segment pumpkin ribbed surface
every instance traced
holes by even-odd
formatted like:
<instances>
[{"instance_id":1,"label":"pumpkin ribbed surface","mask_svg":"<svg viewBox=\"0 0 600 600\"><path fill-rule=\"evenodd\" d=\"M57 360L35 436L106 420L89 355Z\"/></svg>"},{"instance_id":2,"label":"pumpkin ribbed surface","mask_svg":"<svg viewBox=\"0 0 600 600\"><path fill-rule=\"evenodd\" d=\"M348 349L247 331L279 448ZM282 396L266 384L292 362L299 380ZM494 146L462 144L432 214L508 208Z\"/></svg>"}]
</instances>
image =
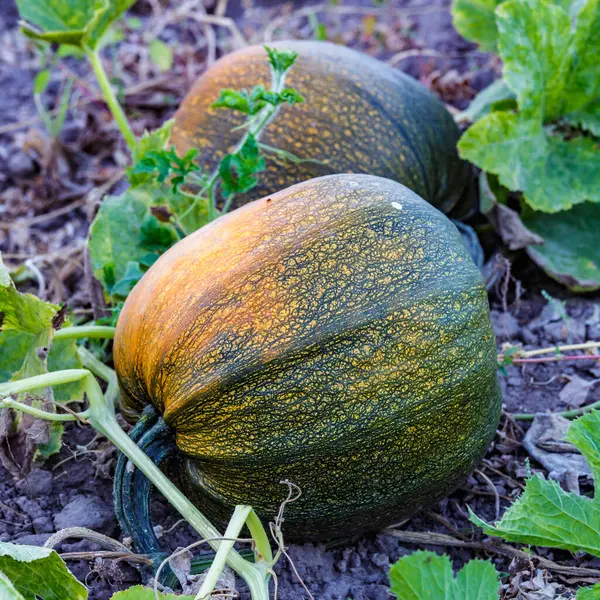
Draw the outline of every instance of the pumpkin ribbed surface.
<instances>
[{"instance_id":1,"label":"pumpkin ribbed surface","mask_svg":"<svg viewBox=\"0 0 600 600\"><path fill-rule=\"evenodd\" d=\"M283 107L261 136L262 142L292 153L301 158L320 162L295 163L267 160L267 172L261 174L259 186L237 200L239 204L274 193L291 185L317 176L335 173L368 173L399 181L448 214L458 202L467 186L469 167L458 158L456 147L459 131L452 117L440 101L418 82L378 60L345 47L323 42L290 41L273 44L277 48L286 48L296 51L299 55L286 80L286 86L296 88L305 99L304 103ZM171 141L181 155L192 147L200 149L199 162L204 169L211 172L227 152L232 151L240 138L240 130L231 130L244 122L245 117L230 110L211 108L222 88L249 89L258 84L269 86L270 74L263 46L253 46L227 55L200 77L177 111Z\"/></svg>"},{"instance_id":2,"label":"pumpkin ribbed surface","mask_svg":"<svg viewBox=\"0 0 600 600\"><path fill-rule=\"evenodd\" d=\"M307 539L355 533L387 525L444 495L463 480L483 454L496 429L500 407L495 346L484 283L453 224L437 210L399 183L367 175L334 175L309 181L248 204L180 241L154 264L130 294L118 321L114 351L115 366L129 406L139 409L151 401L174 431L181 457L170 469L193 500L212 517L224 518L236 503L251 504L264 518L272 518L288 491L279 482L286 478L302 487L303 497L286 509L285 535Z\"/></svg>"}]
</instances>

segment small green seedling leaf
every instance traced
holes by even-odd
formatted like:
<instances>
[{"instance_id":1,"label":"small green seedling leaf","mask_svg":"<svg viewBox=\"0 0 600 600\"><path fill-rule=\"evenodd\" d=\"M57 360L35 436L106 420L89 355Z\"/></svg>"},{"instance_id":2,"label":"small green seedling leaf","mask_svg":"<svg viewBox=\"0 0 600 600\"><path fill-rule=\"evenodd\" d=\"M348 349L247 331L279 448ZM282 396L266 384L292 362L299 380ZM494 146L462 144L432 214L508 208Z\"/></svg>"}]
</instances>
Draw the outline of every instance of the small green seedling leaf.
<instances>
[{"instance_id":1,"label":"small green seedling leaf","mask_svg":"<svg viewBox=\"0 0 600 600\"><path fill-rule=\"evenodd\" d=\"M129 172L130 180L137 185L150 182L154 180L160 184L169 179L172 186L173 193L177 193L179 186L185 183L189 174L200 170L200 167L193 162L198 153L198 149L194 148L190 149L182 158L178 156L174 147L168 150L164 149L158 150L148 150L144 152L143 156L139 158Z\"/></svg>"},{"instance_id":2,"label":"small green seedling leaf","mask_svg":"<svg viewBox=\"0 0 600 600\"><path fill-rule=\"evenodd\" d=\"M88 596L87 589L76 579L56 552L47 548L12 544L0 542L0 570L22 596L26 600L86 600Z\"/></svg>"},{"instance_id":3,"label":"small green seedling leaf","mask_svg":"<svg viewBox=\"0 0 600 600\"><path fill-rule=\"evenodd\" d=\"M284 103L292 105L298 103L303 102L304 98L293 88L285 88L280 93L266 90L264 86L260 85L253 88L249 95L246 90L222 89L216 102L212 104L212 108L225 108L241 112L250 116L257 114L267 104L278 106Z\"/></svg>"},{"instance_id":4,"label":"small green seedling leaf","mask_svg":"<svg viewBox=\"0 0 600 600\"><path fill-rule=\"evenodd\" d=\"M298 53L293 51L283 49L277 49L265 46L265 49L267 53L269 62L274 71L279 74L284 74L292 67L298 57Z\"/></svg>"},{"instance_id":5,"label":"small green seedling leaf","mask_svg":"<svg viewBox=\"0 0 600 600\"><path fill-rule=\"evenodd\" d=\"M390 568L390 587L397 600L498 600L498 592L499 586L498 573L490 561L484 561L476 559L469 562L460 570L455 578L453 574L452 565L448 556L425 551L418 551L408 556L403 557Z\"/></svg>"},{"instance_id":6,"label":"small green seedling leaf","mask_svg":"<svg viewBox=\"0 0 600 600\"><path fill-rule=\"evenodd\" d=\"M527 480L524 492L495 525L487 524L470 511L471 521L483 529L486 534L502 538L508 541L564 549L574 552L583 551L600 558L600 497L597 490L593 499L564 491L557 482L544 479L537 474ZM597 485L600 480L600 411L593 411L576 420L571 424L565 439L577 446L587 460Z\"/></svg>"},{"instance_id":7,"label":"small green seedling leaf","mask_svg":"<svg viewBox=\"0 0 600 600\"><path fill-rule=\"evenodd\" d=\"M166 72L170 70L173 64L173 54L171 48L164 42L158 39L154 39L150 44L150 57L153 62L161 72Z\"/></svg>"},{"instance_id":8,"label":"small green seedling leaf","mask_svg":"<svg viewBox=\"0 0 600 600\"><path fill-rule=\"evenodd\" d=\"M33 2L29 0L17 0L17 5L20 15L23 20L21 24L23 32L32 38L52 43L65 44L83 49L94 50L99 46L101 39L115 20L132 5L135 0L97 0L93 2L86 0L37 0Z\"/></svg>"},{"instance_id":9,"label":"small green seedling leaf","mask_svg":"<svg viewBox=\"0 0 600 600\"><path fill-rule=\"evenodd\" d=\"M144 158L148 152L165 150L168 141L172 131L174 123L174 118L166 121L159 127L151 131L144 131L143 135L138 140L132 156L134 164ZM130 182L133 183L130 176Z\"/></svg>"},{"instance_id":10,"label":"small green seedling leaf","mask_svg":"<svg viewBox=\"0 0 600 600\"><path fill-rule=\"evenodd\" d=\"M253 135L248 135L244 144L240 150L234 154L229 154L223 158L219 166L219 172L221 179L222 194L226 198L235 193L244 193L256 186L257 180L253 175L265 169L265 162L260 152L260 148L256 139Z\"/></svg>"},{"instance_id":11,"label":"small green seedling leaf","mask_svg":"<svg viewBox=\"0 0 600 600\"><path fill-rule=\"evenodd\" d=\"M156 596L154 592L151 588L147 588L140 585L126 589L128 590L118 592L111 597L111 600L156 600ZM170 594L166 594L159 592L158 595L158 600L194 600L195 596Z\"/></svg>"}]
</instances>

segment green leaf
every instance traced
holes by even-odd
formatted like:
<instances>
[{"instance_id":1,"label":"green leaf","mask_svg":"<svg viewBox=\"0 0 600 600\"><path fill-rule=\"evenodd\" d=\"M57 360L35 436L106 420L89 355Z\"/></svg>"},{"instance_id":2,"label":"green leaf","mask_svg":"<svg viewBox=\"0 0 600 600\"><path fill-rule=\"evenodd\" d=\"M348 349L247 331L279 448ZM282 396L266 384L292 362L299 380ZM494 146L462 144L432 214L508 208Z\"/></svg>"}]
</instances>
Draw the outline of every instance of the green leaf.
<instances>
[{"instance_id":1,"label":"green leaf","mask_svg":"<svg viewBox=\"0 0 600 600\"><path fill-rule=\"evenodd\" d=\"M585 458L591 471L595 482L599 486L596 490L595 499L600 502L600 411L593 411L572 422L565 437L565 440L572 443L578 448Z\"/></svg>"},{"instance_id":2,"label":"green leaf","mask_svg":"<svg viewBox=\"0 0 600 600\"><path fill-rule=\"evenodd\" d=\"M124 276L111 287L110 294L117 297L126 298L133 288L139 281L143 275L139 262L131 261L127 263L127 264Z\"/></svg>"},{"instance_id":3,"label":"green leaf","mask_svg":"<svg viewBox=\"0 0 600 600\"><path fill-rule=\"evenodd\" d=\"M266 46L264 46L267 53L269 62L274 71L279 74L283 74L292 67L298 57L298 53L293 51L282 49L277 49Z\"/></svg>"},{"instance_id":4,"label":"green leaf","mask_svg":"<svg viewBox=\"0 0 600 600\"><path fill-rule=\"evenodd\" d=\"M170 70L173 64L173 54L171 48L164 42L158 39L154 39L150 44L150 57L154 64L158 67L160 71L165 72Z\"/></svg>"},{"instance_id":5,"label":"green leaf","mask_svg":"<svg viewBox=\"0 0 600 600\"><path fill-rule=\"evenodd\" d=\"M110 283L107 279L109 270L114 281L120 280L125 274L128 262L136 260L147 253L148 249L143 246L140 235L142 221L149 212L149 207L155 198L155 191L145 186L141 186L134 189L128 190L119 196L109 196L105 197L91 226L88 242L88 247L94 276L101 281L105 288L110 287Z\"/></svg>"},{"instance_id":6,"label":"green leaf","mask_svg":"<svg viewBox=\"0 0 600 600\"><path fill-rule=\"evenodd\" d=\"M400 559L390 568L390 587L397 600L497 600L499 587L498 574L490 561L472 560L465 565L454 579L452 565L448 556L425 551L419 551Z\"/></svg>"},{"instance_id":7,"label":"green leaf","mask_svg":"<svg viewBox=\"0 0 600 600\"><path fill-rule=\"evenodd\" d=\"M92 2L88 0L37 0L33 2L29 0L17 0L17 6L21 17L26 23L22 24L23 32L30 37L52 43L67 44L81 48L93 50L97 48L102 37L114 21L126 10L132 5L135 0L96 0Z\"/></svg>"},{"instance_id":8,"label":"green leaf","mask_svg":"<svg viewBox=\"0 0 600 600\"><path fill-rule=\"evenodd\" d=\"M143 134L139 139L133 153L133 164L145 157L148 152L164 150L170 137L174 123L174 118L166 121L159 127L151 131L145 130Z\"/></svg>"},{"instance_id":9,"label":"green leaf","mask_svg":"<svg viewBox=\"0 0 600 600\"><path fill-rule=\"evenodd\" d=\"M14 587L22 594L25 600L66 600L86 600L88 596L86 588L76 579L56 552L47 548L12 544L0 542L0 571L12 582Z\"/></svg>"},{"instance_id":10,"label":"green leaf","mask_svg":"<svg viewBox=\"0 0 600 600\"><path fill-rule=\"evenodd\" d=\"M537 474L527 480L524 492L518 499L505 513L500 521L494 525L487 524L470 511L471 521L481 527L486 534L499 537L509 541L563 549L575 552L584 551L600 558L600 500L597 493L594 499L565 492L556 481L547 481ZM595 478L600 472L600 416L598 411L592 411L573 422L568 431L566 438L578 447L588 462Z\"/></svg>"},{"instance_id":11,"label":"green leaf","mask_svg":"<svg viewBox=\"0 0 600 600\"><path fill-rule=\"evenodd\" d=\"M522 190L529 205L536 210L550 213L560 211L587 200L600 202L600 152L597 145L592 139L581 137L566 141L560 136L542 127L540 120L528 119L525 115L505 112L494 112L484 117L469 128L461 138L458 145L461 156L487 171L498 175L501 184L513 191Z\"/></svg>"},{"instance_id":12,"label":"green leaf","mask_svg":"<svg viewBox=\"0 0 600 600\"><path fill-rule=\"evenodd\" d=\"M45 69L39 72L38 72L34 80L34 84L33 86L34 90L34 94L39 95L43 93L47 88L50 81L51 72L47 69Z\"/></svg>"},{"instance_id":13,"label":"green leaf","mask_svg":"<svg viewBox=\"0 0 600 600\"><path fill-rule=\"evenodd\" d=\"M565 115L565 120L574 126L590 132L596 137L600 137L600 97L578 110L572 112Z\"/></svg>"},{"instance_id":14,"label":"green leaf","mask_svg":"<svg viewBox=\"0 0 600 600\"><path fill-rule=\"evenodd\" d=\"M573 207L570 211L550 215L532 211L523 217L523 222L529 230L544 238L544 245L529 246L527 250L529 256L553 278L577 292L600 290L600 244L598 244L598 223L600 223L600 205L586 202Z\"/></svg>"},{"instance_id":15,"label":"green leaf","mask_svg":"<svg viewBox=\"0 0 600 600\"><path fill-rule=\"evenodd\" d=\"M22 594L19 593L10 581L6 575L0 571L0 598L3 600L25 600Z\"/></svg>"},{"instance_id":16,"label":"green leaf","mask_svg":"<svg viewBox=\"0 0 600 600\"><path fill-rule=\"evenodd\" d=\"M153 590L149 588L138 585L127 589L127 590L118 592L111 597L111 600L155 600L156 597ZM159 600L194 600L195 596L170 594L164 594L159 592L158 596Z\"/></svg>"},{"instance_id":17,"label":"green leaf","mask_svg":"<svg viewBox=\"0 0 600 600\"><path fill-rule=\"evenodd\" d=\"M148 183L126 191L122 195L105 197L91 226L88 241L91 263L94 275L110 293L116 285L120 296L139 279L139 262L150 253L162 253L179 239L173 226L160 223L151 213L151 208L167 206L175 214L177 209L189 206L189 200L181 201L167 184ZM185 223L190 224L200 219L198 213L190 211Z\"/></svg>"},{"instance_id":18,"label":"green leaf","mask_svg":"<svg viewBox=\"0 0 600 600\"><path fill-rule=\"evenodd\" d=\"M238 111L248 115L253 114L250 104L250 96L246 90L239 91L227 88L229 89L221 89L218 99L211 105L211 108L225 108Z\"/></svg>"},{"instance_id":19,"label":"green leaf","mask_svg":"<svg viewBox=\"0 0 600 600\"><path fill-rule=\"evenodd\" d=\"M153 181L161 183L169 179L174 193L178 192L179 186L185 183L189 174L200 170L199 166L193 162L199 151L195 148L190 149L182 158L178 156L174 147L170 149L146 150L129 171L129 177L135 186Z\"/></svg>"},{"instance_id":20,"label":"green leaf","mask_svg":"<svg viewBox=\"0 0 600 600\"><path fill-rule=\"evenodd\" d=\"M600 584L597 584L592 587L580 588L577 593L576 600L600 600Z\"/></svg>"},{"instance_id":21,"label":"green leaf","mask_svg":"<svg viewBox=\"0 0 600 600\"><path fill-rule=\"evenodd\" d=\"M570 50L573 40L569 15L561 8L543 0L511 0L499 6L496 12L499 33L498 40L499 53L504 63L503 78L516 95L520 109L534 112L539 110L550 118L560 114L564 96L565 76L570 64Z\"/></svg>"},{"instance_id":22,"label":"green leaf","mask_svg":"<svg viewBox=\"0 0 600 600\"><path fill-rule=\"evenodd\" d=\"M46 443L37 443L37 451L41 457L45 459L59 452L62 446L62 438L64 431L64 427L63 422L53 421L49 423L49 439Z\"/></svg>"},{"instance_id":23,"label":"green leaf","mask_svg":"<svg viewBox=\"0 0 600 600\"><path fill-rule=\"evenodd\" d=\"M503 79L498 79L483 90L471 101L468 108L457 116L457 121L469 121L474 122L492 111L495 104L502 101L515 99L515 95Z\"/></svg>"},{"instance_id":24,"label":"green leaf","mask_svg":"<svg viewBox=\"0 0 600 600\"><path fill-rule=\"evenodd\" d=\"M52 320L58 309L56 305L44 301L31 294L23 294L18 292L10 277L9 273L3 264L0 253L0 331L16 330L36 334L45 329L52 326Z\"/></svg>"},{"instance_id":25,"label":"green leaf","mask_svg":"<svg viewBox=\"0 0 600 600\"><path fill-rule=\"evenodd\" d=\"M517 95L520 110L525 111L541 112L546 122L568 113L578 111L598 100L600 93L600 78L597 67L600 60L600 48L597 42L597 33L600 28L600 0L586 0L579 14L576 29L572 30L571 17L565 8L542 0L512 0L502 4L496 11L499 33L498 42L499 52L504 63L503 76L508 85Z\"/></svg>"},{"instance_id":26,"label":"green leaf","mask_svg":"<svg viewBox=\"0 0 600 600\"><path fill-rule=\"evenodd\" d=\"M221 184L223 196L227 198L233 193L244 193L256 186L257 180L253 175L265 169L265 163L264 159L261 155L259 146L255 136L249 134L241 149L237 153L226 155L222 160L219 166L219 173L221 177Z\"/></svg>"},{"instance_id":27,"label":"green leaf","mask_svg":"<svg viewBox=\"0 0 600 600\"><path fill-rule=\"evenodd\" d=\"M478 43L482 51L487 51L492 52L496 50L497 32L495 9L504 0L454 0L452 7L452 14L454 25L458 32L467 39Z\"/></svg>"},{"instance_id":28,"label":"green leaf","mask_svg":"<svg viewBox=\"0 0 600 600\"><path fill-rule=\"evenodd\" d=\"M589 113L592 106L598 107L600 100L600 73L598 67L600 63L600 45L598 41L598 33L600 29L600 0L587 0L582 3L582 7L577 18L577 22L570 54L570 69L567 75L564 95L565 106L561 114L581 110ZM598 112L595 119L599 119Z\"/></svg>"}]
</instances>

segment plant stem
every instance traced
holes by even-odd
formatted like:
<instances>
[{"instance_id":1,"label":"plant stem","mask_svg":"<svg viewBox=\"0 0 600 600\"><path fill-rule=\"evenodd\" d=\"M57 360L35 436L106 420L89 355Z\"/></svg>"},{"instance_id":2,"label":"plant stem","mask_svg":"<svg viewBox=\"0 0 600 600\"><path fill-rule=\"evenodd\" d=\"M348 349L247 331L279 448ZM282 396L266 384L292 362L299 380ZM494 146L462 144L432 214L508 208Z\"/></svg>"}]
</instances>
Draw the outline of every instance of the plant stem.
<instances>
[{"instance_id":1,"label":"plant stem","mask_svg":"<svg viewBox=\"0 0 600 600\"><path fill-rule=\"evenodd\" d=\"M97 51L88 50L87 54L107 104L130 150L133 152L137 144L137 140L132 130L128 120L116 96L102 64L101 59Z\"/></svg>"},{"instance_id":2,"label":"plant stem","mask_svg":"<svg viewBox=\"0 0 600 600\"><path fill-rule=\"evenodd\" d=\"M83 369L73 369L53 372L16 381L0 384L0 397L25 392L50 386L79 381L83 381L85 390L89 403L89 409L82 413L94 428L105 436L138 467L154 485L203 538L221 538L220 533L210 522L160 470L150 459L129 437L119 426L113 409L103 395L98 383L90 371ZM268 600L268 578L265 570L248 562L236 551L232 549L228 554L227 562L235 572L246 580L253 600ZM208 543L218 552L221 542L214 539ZM22 406L14 406L20 410ZM44 412L43 418L48 418Z\"/></svg>"},{"instance_id":3,"label":"plant stem","mask_svg":"<svg viewBox=\"0 0 600 600\"><path fill-rule=\"evenodd\" d=\"M104 396L106 401L109 405L114 407L119 396L119 388L117 376L115 371L100 361L95 355L85 348L80 346L77 350L79 356L85 368L89 369L93 374L107 382L108 386Z\"/></svg>"},{"instance_id":4,"label":"plant stem","mask_svg":"<svg viewBox=\"0 0 600 600\"><path fill-rule=\"evenodd\" d=\"M94 338L100 338L113 339L115 334L115 327L105 326L83 325L85 326L80 326L66 327L59 330L54 333L54 339L71 339Z\"/></svg>"},{"instance_id":5,"label":"plant stem","mask_svg":"<svg viewBox=\"0 0 600 600\"><path fill-rule=\"evenodd\" d=\"M517 359L529 358L540 355L556 353L557 351L561 352L565 351L584 350L600 348L600 342L594 341L592 342L587 342L583 343L549 347L541 349L526 351L520 349L512 355ZM498 355L498 360L502 360L505 356L506 348L502 353ZM510 348L516 348L514 346Z\"/></svg>"},{"instance_id":6,"label":"plant stem","mask_svg":"<svg viewBox=\"0 0 600 600\"><path fill-rule=\"evenodd\" d=\"M566 355L562 356L558 356L538 358L516 358L512 360L512 364L538 364L552 362L557 362L575 360L600 360L600 355Z\"/></svg>"},{"instance_id":7,"label":"plant stem","mask_svg":"<svg viewBox=\"0 0 600 600\"><path fill-rule=\"evenodd\" d=\"M39 418L51 421L67 422L80 420L84 420L87 416L86 411L78 414L79 418L71 414L61 414L53 413L27 405L9 398L2 398L0 401L0 408L10 408L15 409L33 416Z\"/></svg>"},{"instance_id":8,"label":"plant stem","mask_svg":"<svg viewBox=\"0 0 600 600\"><path fill-rule=\"evenodd\" d=\"M554 415L563 417L569 419L575 418L597 409L600 409L600 401L598 401L589 405L566 411L551 413ZM524 421L532 421L535 417L535 413L510 413L510 417L515 420Z\"/></svg>"},{"instance_id":9,"label":"plant stem","mask_svg":"<svg viewBox=\"0 0 600 600\"><path fill-rule=\"evenodd\" d=\"M227 558L233 548L235 541L244 525L247 517L252 509L249 505L237 505L225 531L224 536L225 540L221 542L212 563L200 589L196 596L196 600L205 600L210 597L219 578L226 564Z\"/></svg>"},{"instance_id":10,"label":"plant stem","mask_svg":"<svg viewBox=\"0 0 600 600\"><path fill-rule=\"evenodd\" d=\"M246 519L246 524L255 543L255 553L257 556L257 560L261 560L266 562L270 567L274 562L270 542L264 527L254 510L251 511Z\"/></svg>"}]
</instances>

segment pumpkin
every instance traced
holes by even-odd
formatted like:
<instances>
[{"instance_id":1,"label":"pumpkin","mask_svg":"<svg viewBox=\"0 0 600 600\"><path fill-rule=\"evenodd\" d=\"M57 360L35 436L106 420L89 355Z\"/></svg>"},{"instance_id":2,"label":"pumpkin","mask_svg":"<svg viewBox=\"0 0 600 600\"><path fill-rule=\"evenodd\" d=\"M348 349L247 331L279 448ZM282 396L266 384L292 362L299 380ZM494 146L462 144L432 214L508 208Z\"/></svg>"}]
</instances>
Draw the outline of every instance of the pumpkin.
<instances>
[{"instance_id":1,"label":"pumpkin","mask_svg":"<svg viewBox=\"0 0 600 600\"><path fill-rule=\"evenodd\" d=\"M286 479L301 487L302 498L286 507L285 534L287 538L316 539L375 530L403 518L451 491L465 478L484 453L496 429L500 408L495 345L484 282L453 225L443 214L400 183L373 176L344 174L312 179L246 205L222 217L177 243L149 269L128 297L119 318L114 343L114 362L127 406L138 411L151 402L172 430L179 453L165 468L204 513L222 522L236 504L251 504L263 519L273 518L288 489L279 482Z\"/></svg>"},{"instance_id":2,"label":"pumpkin","mask_svg":"<svg viewBox=\"0 0 600 600\"><path fill-rule=\"evenodd\" d=\"M378 60L349 48L325 42L307 41L290 41L273 44L277 48L285 48L297 51L298 57L286 80L286 86L294 87L306 100L301 104L283 107L261 136L262 143L290 152L310 162L297 163L269 160L257 187L237 201L237 205L274 193L291 185L317 176L336 173L367 173L399 181L447 214L451 211L459 218L469 207L471 196L466 190L470 179L468 165L459 158L456 148L459 131L452 117L440 101L418 82ZM177 111L171 141L180 155L192 148L199 148L199 162L204 171L213 171L226 153L233 150L240 137L240 131L232 129L244 123L244 116L229 110L211 108L222 88L249 89L258 84L270 86L270 73L264 46L254 46L226 55L200 77Z\"/></svg>"}]
</instances>

